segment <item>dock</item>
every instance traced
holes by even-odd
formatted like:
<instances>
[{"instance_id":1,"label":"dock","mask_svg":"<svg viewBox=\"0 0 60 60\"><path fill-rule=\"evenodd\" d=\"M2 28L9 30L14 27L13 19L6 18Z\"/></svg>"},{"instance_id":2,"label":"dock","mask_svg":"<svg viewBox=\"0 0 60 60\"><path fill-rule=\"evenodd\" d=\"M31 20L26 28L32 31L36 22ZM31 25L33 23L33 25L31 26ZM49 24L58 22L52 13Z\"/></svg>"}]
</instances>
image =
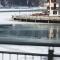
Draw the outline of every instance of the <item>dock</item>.
<instances>
[{"instance_id":1,"label":"dock","mask_svg":"<svg viewBox=\"0 0 60 60\"><path fill-rule=\"evenodd\" d=\"M60 23L60 16L50 16L46 15L48 16L12 16L13 20L15 20L27 22L46 22L49 23L47 22L52 23Z\"/></svg>"}]
</instances>

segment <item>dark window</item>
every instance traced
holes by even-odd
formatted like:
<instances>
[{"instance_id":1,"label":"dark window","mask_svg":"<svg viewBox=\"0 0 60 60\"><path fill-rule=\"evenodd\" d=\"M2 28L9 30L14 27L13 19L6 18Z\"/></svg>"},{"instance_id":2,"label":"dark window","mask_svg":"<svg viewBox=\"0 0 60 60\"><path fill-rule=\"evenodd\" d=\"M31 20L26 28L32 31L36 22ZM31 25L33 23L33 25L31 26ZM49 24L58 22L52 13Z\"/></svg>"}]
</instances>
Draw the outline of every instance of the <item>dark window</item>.
<instances>
[{"instance_id":1,"label":"dark window","mask_svg":"<svg viewBox=\"0 0 60 60\"><path fill-rule=\"evenodd\" d=\"M51 2L56 2L56 0L51 0ZM49 0L46 1L49 2Z\"/></svg>"},{"instance_id":2,"label":"dark window","mask_svg":"<svg viewBox=\"0 0 60 60\"><path fill-rule=\"evenodd\" d=\"M49 0L46 1L49 2Z\"/></svg>"},{"instance_id":3,"label":"dark window","mask_svg":"<svg viewBox=\"0 0 60 60\"><path fill-rule=\"evenodd\" d=\"M56 2L56 0L51 0L52 2Z\"/></svg>"},{"instance_id":4,"label":"dark window","mask_svg":"<svg viewBox=\"0 0 60 60\"><path fill-rule=\"evenodd\" d=\"M56 2L56 0L53 1Z\"/></svg>"},{"instance_id":5,"label":"dark window","mask_svg":"<svg viewBox=\"0 0 60 60\"><path fill-rule=\"evenodd\" d=\"M56 4L54 4L54 9L56 9Z\"/></svg>"},{"instance_id":6,"label":"dark window","mask_svg":"<svg viewBox=\"0 0 60 60\"><path fill-rule=\"evenodd\" d=\"M57 11L53 11L53 14L57 14Z\"/></svg>"},{"instance_id":7,"label":"dark window","mask_svg":"<svg viewBox=\"0 0 60 60\"><path fill-rule=\"evenodd\" d=\"M48 9L51 7L47 6L47 10Z\"/></svg>"}]
</instances>

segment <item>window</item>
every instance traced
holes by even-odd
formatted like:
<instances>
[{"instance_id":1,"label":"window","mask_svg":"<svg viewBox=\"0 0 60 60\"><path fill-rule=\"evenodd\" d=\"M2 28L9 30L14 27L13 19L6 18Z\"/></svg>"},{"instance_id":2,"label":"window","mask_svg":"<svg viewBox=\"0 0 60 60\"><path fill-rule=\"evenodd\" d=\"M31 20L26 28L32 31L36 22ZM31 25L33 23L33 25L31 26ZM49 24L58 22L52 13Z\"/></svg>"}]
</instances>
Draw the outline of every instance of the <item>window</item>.
<instances>
[{"instance_id":1,"label":"window","mask_svg":"<svg viewBox=\"0 0 60 60\"><path fill-rule=\"evenodd\" d=\"M51 2L56 2L56 0L51 0ZM49 2L49 0L46 1Z\"/></svg>"},{"instance_id":2,"label":"window","mask_svg":"<svg viewBox=\"0 0 60 60\"><path fill-rule=\"evenodd\" d=\"M49 0L46 1L49 2Z\"/></svg>"},{"instance_id":3,"label":"window","mask_svg":"<svg viewBox=\"0 0 60 60\"><path fill-rule=\"evenodd\" d=\"M53 14L57 14L57 11L53 11Z\"/></svg>"},{"instance_id":4,"label":"window","mask_svg":"<svg viewBox=\"0 0 60 60\"><path fill-rule=\"evenodd\" d=\"M54 4L54 9L56 9L56 4Z\"/></svg>"},{"instance_id":5,"label":"window","mask_svg":"<svg viewBox=\"0 0 60 60\"><path fill-rule=\"evenodd\" d=\"M56 0L53 1L56 2Z\"/></svg>"},{"instance_id":6,"label":"window","mask_svg":"<svg viewBox=\"0 0 60 60\"><path fill-rule=\"evenodd\" d=\"M51 0L52 2L56 2L56 0Z\"/></svg>"},{"instance_id":7,"label":"window","mask_svg":"<svg viewBox=\"0 0 60 60\"><path fill-rule=\"evenodd\" d=\"M47 5L47 9L50 9L49 5L48 7Z\"/></svg>"}]
</instances>

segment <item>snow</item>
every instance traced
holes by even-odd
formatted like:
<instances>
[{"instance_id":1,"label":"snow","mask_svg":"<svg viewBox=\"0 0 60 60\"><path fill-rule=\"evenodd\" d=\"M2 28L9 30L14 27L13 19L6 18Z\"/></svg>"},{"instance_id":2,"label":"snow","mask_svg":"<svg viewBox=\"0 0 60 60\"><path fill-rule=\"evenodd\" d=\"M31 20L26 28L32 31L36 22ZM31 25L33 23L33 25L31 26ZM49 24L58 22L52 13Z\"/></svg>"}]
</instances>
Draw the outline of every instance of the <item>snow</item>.
<instances>
[{"instance_id":1,"label":"snow","mask_svg":"<svg viewBox=\"0 0 60 60\"><path fill-rule=\"evenodd\" d=\"M24 8L21 7L17 9L15 8L5 9L1 8L3 9L0 9L0 13L2 11L22 11L20 10L25 11L23 10L29 11L34 10L32 11L36 10L40 10L41 12L42 9L46 9L46 7L22 7Z\"/></svg>"}]
</instances>

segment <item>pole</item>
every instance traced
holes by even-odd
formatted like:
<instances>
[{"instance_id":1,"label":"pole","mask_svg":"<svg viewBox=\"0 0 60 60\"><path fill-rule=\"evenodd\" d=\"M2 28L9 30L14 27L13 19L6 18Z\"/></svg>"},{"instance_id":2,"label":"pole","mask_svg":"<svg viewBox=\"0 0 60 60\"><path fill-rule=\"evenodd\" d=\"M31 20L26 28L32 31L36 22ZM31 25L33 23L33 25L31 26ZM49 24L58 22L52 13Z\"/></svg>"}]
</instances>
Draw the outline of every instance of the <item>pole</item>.
<instances>
[{"instance_id":1,"label":"pole","mask_svg":"<svg viewBox=\"0 0 60 60\"><path fill-rule=\"evenodd\" d=\"M49 47L48 54L48 60L53 60L53 55L54 51L53 47Z\"/></svg>"}]
</instances>

